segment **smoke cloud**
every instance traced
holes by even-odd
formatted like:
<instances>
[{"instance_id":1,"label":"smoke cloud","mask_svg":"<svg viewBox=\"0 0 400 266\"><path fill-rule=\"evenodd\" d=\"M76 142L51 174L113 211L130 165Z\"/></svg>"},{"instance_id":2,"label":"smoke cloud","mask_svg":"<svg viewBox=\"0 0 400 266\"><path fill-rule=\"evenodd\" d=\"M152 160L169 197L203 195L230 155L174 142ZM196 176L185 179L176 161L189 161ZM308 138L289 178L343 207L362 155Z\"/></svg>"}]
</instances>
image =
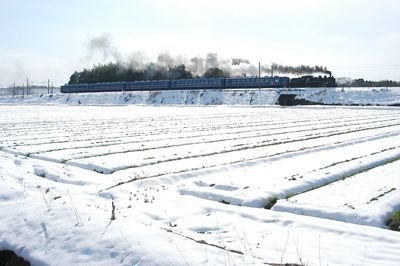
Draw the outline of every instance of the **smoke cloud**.
<instances>
[{"instance_id":1,"label":"smoke cloud","mask_svg":"<svg viewBox=\"0 0 400 266\"><path fill-rule=\"evenodd\" d=\"M107 34L102 35L94 38L89 41L88 46L89 53L88 54L88 59L91 59L95 53L99 52L103 55L103 60L117 60L117 61L121 60L121 56L118 50L113 44L111 36Z\"/></svg>"},{"instance_id":2,"label":"smoke cloud","mask_svg":"<svg viewBox=\"0 0 400 266\"><path fill-rule=\"evenodd\" d=\"M190 59L190 65L189 69L196 75L200 75L200 74L205 72L206 71L205 66L205 60L201 57L197 56Z\"/></svg>"},{"instance_id":3,"label":"smoke cloud","mask_svg":"<svg viewBox=\"0 0 400 266\"><path fill-rule=\"evenodd\" d=\"M258 68L250 64L249 60L245 59L237 58L228 59L220 58L217 53L207 53L204 57L200 56L189 58L180 55L176 56L172 55L168 52L159 53L156 62L151 62L143 53L137 52L127 57L127 61L120 64L134 67L136 69L147 69L151 63L152 69L166 69L183 64L189 70L196 76L202 76L207 69L212 68L218 68L230 72L232 76L254 75L258 72Z\"/></svg>"},{"instance_id":4,"label":"smoke cloud","mask_svg":"<svg viewBox=\"0 0 400 266\"><path fill-rule=\"evenodd\" d=\"M250 61L246 59L238 58L234 58L230 59L232 60L232 65L248 64L250 64Z\"/></svg>"},{"instance_id":5,"label":"smoke cloud","mask_svg":"<svg viewBox=\"0 0 400 266\"><path fill-rule=\"evenodd\" d=\"M220 65L218 59L218 54L216 53L208 53L206 57L206 68L209 69L207 68L212 68L219 67Z\"/></svg>"},{"instance_id":6,"label":"smoke cloud","mask_svg":"<svg viewBox=\"0 0 400 266\"><path fill-rule=\"evenodd\" d=\"M309 66L305 65L295 66L287 66L274 63L269 67L264 67L263 70L264 72L275 73L287 74L304 75L318 74L318 73L322 74L326 74L330 76L331 76L331 71L329 71L326 67L320 66Z\"/></svg>"},{"instance_id":7,"label":"smoke cloud","mask_svg":"<svg viewBox=\"0 0 400 266\"><path fill-rule=\"evenodd\" d=\"M220 58L217 53L207 53L205 57L198 56L190 58L181 55L173 56L168 52L164 52L159 54L156 61L152 62L144 53L136 52L126 56L126 60L121 60L121 54L113 43L111 36L107 34L103 34L90 40L87 45L88 49L88 54L87 59L91 59L95 53L101 53L103 60L118 61L123 68L130 67L136 69L148 69L149 67L156 70L166 70L172 67L184 64L195 76L202 76L208 68L219 68L230 73L232 77L255 76L259 74L258 64L253 66L248 59L233 57L229 59ZM305 65L295 66L287 66L274 63L271 66L261 66L261 75L269 75L278 73L283 74L306 75L319 73L331 75L331 71L322 66L309 66Z\"/></svg>"}]
</instances>

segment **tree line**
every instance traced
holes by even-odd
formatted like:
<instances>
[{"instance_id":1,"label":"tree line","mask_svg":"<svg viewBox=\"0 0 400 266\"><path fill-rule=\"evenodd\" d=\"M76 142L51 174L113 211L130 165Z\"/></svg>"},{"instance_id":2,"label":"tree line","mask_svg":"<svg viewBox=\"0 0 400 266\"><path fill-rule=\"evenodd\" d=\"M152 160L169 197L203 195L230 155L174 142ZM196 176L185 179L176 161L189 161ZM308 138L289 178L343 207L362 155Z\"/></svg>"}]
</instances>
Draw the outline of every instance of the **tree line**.
<instances>
[{"instance_id":1,"label":"tree line","mask_svg":"<svg viewBox=\"0 0 400 266\"><path fill-rule=\"evenodd\" d=\"M111 82L131 81L152 80L186 79L197 78L227 78L232 75L227 71L216 67L209 68L201 75L196 75L183 64L167 67L152 63L148 64L143 67L137 67L119 62L111 62L106 64L98 64L89 69L84 68L81 72L75 71L71 76L68 84L77 84ZM347 82L341 84L341 86L356 87L400 87L400 82L391 80L373 81L361 79L350 80Z\"/></svg>"},{"instance_id":2,"label":"tree line","mask_svg":"<svg viewBox=\"0 0 400 266\"><path fill-rule=\"evenodd\" d=\"M119 62L111 62L107 64L99 64L95 65L90 69L84 69L80 72L76 71L72 74L68 83L69 84L76 84L110 82L130 81L151 80L181 79L200 78L225 78L230 76L230 73L216 67L207 69L202 76L195 75L183 64L175 66L167 67L160 66L152 63L143 68L139 68L129 65L125 65Z\"/></svg>"},{"instance_id":3,"label":"tree line","mask_svg":"<svg viewBox=\"0 0 400 266\"><path fill-rule=\"evenodd\" d=\"M400 87L400 82L391 80L387 80L375 81L365 80L361 78L359 79L355 79L343 84L343 86L354 87Z\"/></svg>"}]
</instances>

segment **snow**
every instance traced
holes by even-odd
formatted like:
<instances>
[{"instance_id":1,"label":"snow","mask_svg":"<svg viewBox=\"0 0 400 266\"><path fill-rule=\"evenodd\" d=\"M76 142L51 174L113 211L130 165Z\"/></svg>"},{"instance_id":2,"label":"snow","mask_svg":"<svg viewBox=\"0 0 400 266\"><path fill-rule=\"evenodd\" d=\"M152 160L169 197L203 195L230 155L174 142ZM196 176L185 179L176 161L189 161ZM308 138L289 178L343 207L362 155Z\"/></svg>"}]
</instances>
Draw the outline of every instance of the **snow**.
<instances>
[{"instance_id":1,"label":"snow","mask_svg":"<svg viewBox=\"0 0 400 266\"><path fill-rule=\"evenodd\" d=\"M238 90L229 92L205 92L206 96L194 93L152 93L152 104L160 105L162 101L169 106L132 105L128 103L148 104L149 98L143 94L132 94L127 102L123 98L130 94L62 95L0 99L0 191L0 249L10 249L36 265L259 265L278 263L297 263L307 265L399 265L400 233L389 230L385 223L391 213L400 208L400 108L388 107L315 106L311 107L235 106L224 104L248 105L250 92ZM252 99L260 104L277 102L277 92L255 91ZM373 92L367 89L368 94L384 95L390 92L394 98L384 103L396 104L395 91ZM274 197L278 200L271 209L264 209ZM186 101L188 106L172 106ZM338 89L335 99L343 92ZM220 106L201 106L213 103Z\"/></svg>"},{"instance_id":2,"label":"snow","mask_svg":"<svg viewBox=\"0 0 400 266\"><path fill-rule=\"evenodd\" d=\"M398 104L400 100L400 88L393 88L380 87L376 88L338 88L316 89L310 89L302 90L299 92L297 97L307 99L316 102L327 104L352 105L387 105Z\"/></svg>"},{"instance_id":3,"label":"snow","mask_svg":"<svg viewBox=\"0 0 400 266\"><path fill-rule=\"evenodd\" d=\"M205 90L179 90L163 91L141 92L121 92L99 93L59 94L53 94L49 95L45 94L35 95L0 96L0 104L38 104L55 105L59 104L76 105L125 105L129 104L142 105L243 105L261 106L276 104L280 95L291 94L295 94L297 99L304 99L319 104L350 105L400 105L400 88L343 88L339 87L337 88L288 88L256 89Z\"/></svg>"},{"instance_id":4,"label":"snow","mask_svg":"<svg viewBox=\"0 0 400 266\"><path fill-rule=\"evenodd\" d=\"M400 209L400 178L400 164L399 160L379 167L374 167L370 165L371 170L361 172L351 178L347 178L315 190L300 194L278 202L272 209L282 211L299 212L303 215L321 217L354 223L381 227L385 228L385 221L387 221L394 210ZM357 190L353 189L357 186Z\"/></svg>"}]
</instances>

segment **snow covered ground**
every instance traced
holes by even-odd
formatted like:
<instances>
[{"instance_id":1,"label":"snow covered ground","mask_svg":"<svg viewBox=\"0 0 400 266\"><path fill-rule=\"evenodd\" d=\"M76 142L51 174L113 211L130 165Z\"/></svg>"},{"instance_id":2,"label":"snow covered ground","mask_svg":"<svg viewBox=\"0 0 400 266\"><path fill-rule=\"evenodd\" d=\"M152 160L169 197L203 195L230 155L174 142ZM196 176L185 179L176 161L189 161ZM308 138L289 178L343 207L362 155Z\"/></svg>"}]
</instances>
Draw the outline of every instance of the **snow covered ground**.
<instances>
[{"instance_id":1,"label":"snow covered ground","mask_svg":"<svg viewBox=\"0 0 400 266\"><path fill-rule=\"evenodd\" d=\"M398 265L400 260L400 233L388 230L385 223L391 213L400 208L400 109L393 107L300 107L166 106L103 105L99 106L60 105L62 99L50 105L0 105L0 249L11 249L35 265L250 265L290 263L305 265ZM95 104L94 96L80 97L81 103ZM109 94L117 97L123 94Z\"/></svg>"},{"instance_id":2,"label":"snow covered ground","mask_svg":"<svg viewBox=\"0 0 400 266\"><path fill-rule=\"evenodd\" d=\"M400 88L308 88L304 89L282 88L275 88L273 89L260 89L210 90L161 91L145 92L125 92L103 93L58 94L49 95L45 94L23 96L19 95L15 96L0 96L0 104L38 104L55 105L59 104L76 105L125 105L129 104L142 105L247 105L257 106L264 105L273 105L277 103L280 95L284 94L296 95L296 99L303 99L318 104L341 105L400 105Z\"/></svg>"}]
</instances>

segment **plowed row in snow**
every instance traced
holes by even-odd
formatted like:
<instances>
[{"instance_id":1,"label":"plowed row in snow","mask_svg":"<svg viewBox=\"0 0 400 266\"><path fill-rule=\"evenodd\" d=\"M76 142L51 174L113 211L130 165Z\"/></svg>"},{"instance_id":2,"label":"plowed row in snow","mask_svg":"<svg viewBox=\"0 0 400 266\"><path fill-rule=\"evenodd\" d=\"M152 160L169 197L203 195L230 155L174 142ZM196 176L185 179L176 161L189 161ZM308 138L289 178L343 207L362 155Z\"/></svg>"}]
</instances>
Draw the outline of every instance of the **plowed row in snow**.
<instances>
[{"instance_id":1,"label":"plowed row in snow","mask_svg":"<svg viewBox=\"0 0 400 266\"><path fill-rule=\"evenodd\" d=\"M21 107L18 113L13 112L14 119L3 121L0 136L2 150L8 152L48 161L52 161L95 171L100 173L127 176L121 180L128 183L133 175L134 179L186 172L213 167L219 167L233 164L237 172L245 170L252 172L261 167L257 174L244 180L252 179L258 186L256 194L260 194L264 200L270 196L286 197L341 178L341 174L335 175L328 173L331 168L339 168L343 171L358 172L370 167L371 160L383 165L388 160L396 160L400 145L400 118L393 109L354 109L350 108L284 109L269 108L259 109L247 109L243 113L241 109L217 108L205 108L199 112L190 114L194 108L184 108L70 107L67 112L51 107L44 108L36 107L34 112L25 112L25 107ZM261 207L263 201L246 193L250 203L238 196L230 190L215 194L213 189L204 193L204 185L181 192L208 198L216 198L229 202ZM266 178L260 177L259 171L267 173L270 177ZM245 187L247 182L237 181ZM355 163L361 166L355 170ZM249 191L255 188L248 185Z\"/></svg>"},{"instance_id":2,"label":"plowed row in snow","mask_svg":"<svg viewBox=\"0 0 400 266\"><path fill-rule=\"evenodd\" d=\"M137 215L148 222L172 228L179 224L174 233L194 239L200 234L206 242L232 249L240 248L239 234L233 231L227 217L224 225L213 226L208 217L212 208L218 208L222 216L238 215L240 221L247 225L249 217L261 217L262 213L251 213L256 210L272 213L283 223L279 213L291 213L383 228L389 215L400 207L400 110L393 108L308 107L296 108L162 107L134 107L130 106L108 107L45 107L1 106L0 145L2 155L6 161L15 156L10 165L28 165L35 176L60 184L94 198L90 202L113 199L118 208L117 216L127 217ZM185 201L194 205L171 211L165 209L168 204L179 205ZM12 189L5 190L4 199L16 200ZM220 234L219 226L225 227L227 234ZM185 223L182 217L191 217L193 221ZM254 257L263 257L262 252L255 252ZM251 207L252 211L246 216L246 207ZM258 235L256 228L251 234Z\"/></svg>"}]
</instances>

